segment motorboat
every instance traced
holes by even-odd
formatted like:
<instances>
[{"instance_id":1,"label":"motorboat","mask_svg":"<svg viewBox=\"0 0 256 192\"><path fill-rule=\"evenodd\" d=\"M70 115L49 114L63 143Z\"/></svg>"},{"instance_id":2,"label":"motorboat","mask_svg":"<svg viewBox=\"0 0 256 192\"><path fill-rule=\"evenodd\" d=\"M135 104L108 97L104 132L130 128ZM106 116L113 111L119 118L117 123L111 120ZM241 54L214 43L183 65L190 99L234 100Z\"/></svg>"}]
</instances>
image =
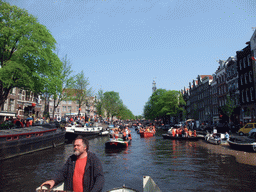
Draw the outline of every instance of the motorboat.
<instances>
[{"instance_id":1,"label":"motorboat","mask_svg":"<svg viewBox=\"0 0 256 192\"><path fill-rule=\"evenodd\" d=\"M98 136L99 134L99 133L103 132L103 128L98 126L89 126L91 127L86 126L86 124L83 125L79 124L75 124L73 125L69 125L65 127L66 131L66 139L71 140L73 140L77 135L81 135L86 137L89 136Z\"/></svg>"},{"instance_id":2,"label":"motorboat","mask_svg":"<svg viewBox=\"0 0 256 192\"><path fill-rule=\"evenodd\" d=\"M49 148L56 147L56 146L64 144L65 140L65 131L61 129L59 129L50 125L47 125L43 126L34 126L23 128L12 129L4 130L0 130L0 160L6 159L18 156Z\"/></svg>"},{"instance_id":3,"label":"motorboat","mask_svg":"<svg viewBox=\"0 0 256 192\"><path fill-rule=\"evenodd\" d=\"M247 151L256 152L256 139L251 137L239 136L232 136L234 137L230 137L230 140L229 138L228 142L231 148L240 150L245 151Z\"/></svg>"},{"instance_id":4,"label":"motorboat","mask_svg":"<svg viewBox=\"0 0 256 192\"><path fill-rule=\"evenodd\" d=\"M154 136L156 132L154 131L140 131L139 133L141 138L153 137Z\"/></svg>"},{"instance_id":5,"label":"motorboat","mask_svg":"<svg viewBox=\"0 0 256 192\"><path fill-rule=\"evenodd\" d=\"M228 140L229 139L225 138L225 134L221 133L211 133L213 134L208 134L205 136L205 140L209 143L217 145L228 145Z\"/></svg>"},{"instance_id":6,"label":"motorboat","mask_svg":"<svg viewBox=\"0 0 256 192\"><path fill-rule=\"evenodd\" d=\"M105 144L105 148L124 148L129 147L127 146L131 143L131 139L125 140L124 140L121 138L110 138L109 141L108 140Z\"/></svg>"}]
</instances>

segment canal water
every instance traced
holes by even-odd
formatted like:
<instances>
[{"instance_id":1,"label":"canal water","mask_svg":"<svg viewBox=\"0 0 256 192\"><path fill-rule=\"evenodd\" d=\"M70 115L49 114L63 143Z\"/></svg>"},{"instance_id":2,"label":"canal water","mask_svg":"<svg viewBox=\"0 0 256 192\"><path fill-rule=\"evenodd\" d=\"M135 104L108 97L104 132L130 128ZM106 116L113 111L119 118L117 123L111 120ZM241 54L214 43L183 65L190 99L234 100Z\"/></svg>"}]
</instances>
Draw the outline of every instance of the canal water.
<instances>
[{"instance_id":1,"label":"canal water","mask_svg":"<svg viewBox=\"0 0 256 192\"><path fill-rule=\"evenodd\" d=\"M141 138L132 128L132 143L127 149L110 151L105 149L105 142L109 139L106 137L100 137L89 140L90 144L90 151L96 153L102 163L105 176L105 182L104 191L117 187L121 187L124 184L129 187L142 191L143 189L143 176L151 176L152 178L163 192L176 191L182 192L185 191L228 191L232 192L239 191L256 191L256 168L256 153L251 153L233 150L226 146L217 146L209 144L202 140L196 141L185 141L165 140L161 137L163 132L158 130L156 136L149 138ZM7 160L0 162L0 191L30 191L34 192L36 188L58 170L62 167L68 157L72 154L73 150L72 144L67 144L55 148L46 150Z\"/></svg>"}]
</instances>

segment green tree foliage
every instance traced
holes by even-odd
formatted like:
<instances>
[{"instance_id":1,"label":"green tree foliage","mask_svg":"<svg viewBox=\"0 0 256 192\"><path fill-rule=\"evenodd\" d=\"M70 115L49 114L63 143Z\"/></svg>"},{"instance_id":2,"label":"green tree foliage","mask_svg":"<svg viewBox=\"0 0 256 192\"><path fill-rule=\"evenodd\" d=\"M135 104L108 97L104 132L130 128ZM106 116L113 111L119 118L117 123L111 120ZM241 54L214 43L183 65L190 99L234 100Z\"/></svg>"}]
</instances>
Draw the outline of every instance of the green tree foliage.
<instances>
[{"instance_id":1,"label":"green tree foliage","mask_svg":"<svg viewBox=\"0 0 256 192\"><path fill-rule=\"evenodd\" d=\"M56 41L45 26L38 23L37 19L26 11L15 6L12 6L8 3L0 1L0 75L0 106L3 105L11 89L15 87L31 90L36 93L40 93L44 91L46 86L52 81L59 77L62 66L61 62L57 55L54 53ZM60 87L60 84L56 85Z\"/></svg>"},{"instance_id":2,"label":"green tree foliage","mask_svg":"<svg viewBox=\"0 0 256 192\"><path fill-rule=\"evenodd\" d=\"M83 71L79 72L74 78L74 84L72 85L72 89L69 90L73 90L69 92L73 94L71 95L74 95L73 99L75 102L76 100L79 107L80 108L84 105L89 103L90 101L90 97L92 97L93 91L92 93L92 88L89 88L89 82L88 78L86 78ZM80 111L78 113L80 116Z\"/></svg>"},{"instance_id":3,"label":"green tree foliage","mask_svg":"<svg viewBox=\"0 0 256 192\"><path fill-rule=\"evenodd\" d=\"M234 111L234 110L236 107L234 100L231 99L230 96L227 96L226 104L221 108L221 111L226 115L229 117L229 124L231 121L231 117Z\"/></svg>"},{"instance_id":4,"label":"green tree foliage","mask_svg":"<svg viewBox=\"0 0 256 192\"><path fill-rule=\"evenodd\" d=\"M128 107L123 104L122 103L119 107L118 118L124 120L130 119L134 119L134 116L133 113L127 108Z\"/></svg>"},{"instance_id":5,"label":"green tree foliage","mask_svg":"<svg viewBox=\"0 0 256 192\"><path fill-rule=\"evenodd\" d=\"M104 93L102 89L100 89L97 94L97 98L95 102L96 102L95 105L96 103L97 114L101 116L104 116L104 110L103 105L104 97Z\"/></svg>"},{"instance_id":6,"label":"green tree foliage","mask_svg":"<svg viewBox=\"0 0 256 192\"><path fill-rule=\"evenodd\" d=\"M60 77L53 77L56 78L52 80L51 83L50 88L50 92L52 95L54 103L53 104L54 109L53 110L53 118L55 110L59 105L61 101L65 101L70 100L73 95L68 91L64 91L70 89L75 82L74 81L74 77L72 74L73 72L71 68L72 66L70 62L67 58L67 56L66 54L62 61L63 66L61 72Z\"/></svg>"},{"instance_id":7,"label":"green tree foliage","mask_svg":"<svg viewBox=\"0 0 256 192\"><path fill-rule=\"evenodd\" d=\"M110 115L113 119L113 116L117 116L119 112L120 108L121 104L122 106L122 102L121 100L118 92L110 91L111 92L106 92L105 91L104 96L103 104L105 111L106 109L107 117L110 117Z\"/></svg>"},{"instance_id":8,"label":"green tree foliage","mask_svg":"<svg viewBox=\"0 0 256 192\"><path fill-rule=\"evenodd\" d=\"M144 115L146 119L150 119L152 120L156 118L162 118L168 116L175 116L179 115L179 113L184 111L183 107L185 104L185 102L182 96L179 91L160 89L158 89L158 90L154 92L146 103L144 107Z\"/></svg>"}]
</instances>

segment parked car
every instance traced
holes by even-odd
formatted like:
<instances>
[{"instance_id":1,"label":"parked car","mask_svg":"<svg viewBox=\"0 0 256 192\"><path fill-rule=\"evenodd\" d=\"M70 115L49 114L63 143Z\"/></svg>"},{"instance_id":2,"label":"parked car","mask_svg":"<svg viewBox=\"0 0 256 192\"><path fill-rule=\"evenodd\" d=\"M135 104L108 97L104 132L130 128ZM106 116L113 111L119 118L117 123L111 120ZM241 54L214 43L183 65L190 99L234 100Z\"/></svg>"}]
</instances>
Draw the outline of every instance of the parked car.
<instances>
[{"instance_id":1,"label":"parked car","mask_svg":"<svg viewBox=\"0 0 256 192\"><path fill-rule=\"evenodd\" d=\"M251 129L251 130L248 134L249 137L252 137L256 139L256 128L255 128Z\"/></svg>"},{"instance_id":2,"label":"parked car","mask_svg":"<svg viewBox=\"0 0 256 192\"><path fill-rule=\"evenodd\" d=\"M256 123L247 123L246 125L238 130L238 134L242 136L242 135L246 135L249 134L250 131L254 128L256 128Z\"/></svg>"}]
</instances>

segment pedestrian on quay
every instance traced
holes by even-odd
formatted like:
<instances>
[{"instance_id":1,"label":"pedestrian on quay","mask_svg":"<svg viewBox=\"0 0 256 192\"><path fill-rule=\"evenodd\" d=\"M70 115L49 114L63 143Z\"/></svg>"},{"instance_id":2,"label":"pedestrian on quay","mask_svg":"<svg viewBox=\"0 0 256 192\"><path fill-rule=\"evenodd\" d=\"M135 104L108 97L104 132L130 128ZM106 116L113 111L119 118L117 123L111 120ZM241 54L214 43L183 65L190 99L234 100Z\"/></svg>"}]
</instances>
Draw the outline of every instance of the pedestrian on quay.
<instances>
[{"instance_id":1,"label":"pedestrian on quay","mask_svg":"<svg viewBox=\"0 0 256 192\"><path fill-rule=\"evenodd\" d=\"M104 184L104 178L102 166L100 161L95 154L89 151L89 141L85 138L79 135L74 142L74 153L68 159L62 169L62 170L58 171L56 175L50 180L45 182L40 186L46 185L50 185L50 189L56 184L58 184L64 181L64 190L79 192L98 192L102 191Z\"/></svg>"}]
</instances>

